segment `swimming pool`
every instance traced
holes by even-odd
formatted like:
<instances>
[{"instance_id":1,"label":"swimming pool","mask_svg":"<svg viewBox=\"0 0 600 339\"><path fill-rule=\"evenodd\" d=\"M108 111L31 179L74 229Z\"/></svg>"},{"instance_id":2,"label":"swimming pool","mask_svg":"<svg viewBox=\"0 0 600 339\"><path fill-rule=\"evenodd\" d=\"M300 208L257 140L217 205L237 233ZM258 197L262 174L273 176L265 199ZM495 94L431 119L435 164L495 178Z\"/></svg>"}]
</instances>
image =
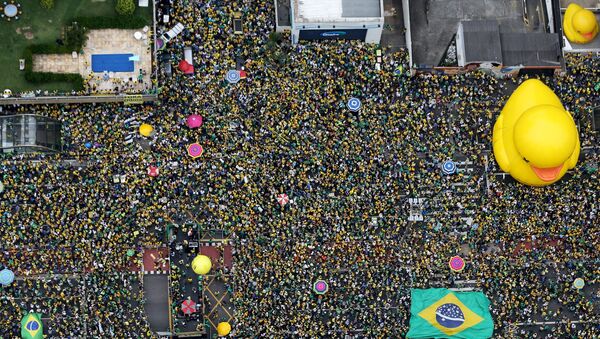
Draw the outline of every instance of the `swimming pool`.
<instances>
[{"instance_id":1,"label":"swimming pool","mask_svg":"<svg viewBox=\"0 0 600 339\"><path fill-rule=\"evenodd\" d=\"M133 56L133 54L92 54L92 72L98 73L106 71L111 72L134 72L134 61L129 61L129 57Z\"/></svg>"}]
</instances>

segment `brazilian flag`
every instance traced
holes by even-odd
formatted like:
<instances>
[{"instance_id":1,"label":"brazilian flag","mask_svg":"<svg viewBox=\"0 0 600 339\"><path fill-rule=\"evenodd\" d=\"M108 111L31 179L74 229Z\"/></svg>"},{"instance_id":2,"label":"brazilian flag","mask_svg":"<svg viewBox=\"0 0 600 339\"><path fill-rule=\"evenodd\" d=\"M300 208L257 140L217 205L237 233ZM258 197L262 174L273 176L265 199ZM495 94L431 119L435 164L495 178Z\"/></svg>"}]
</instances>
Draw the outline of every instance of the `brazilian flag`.
<instances>
[{"instance_id":1,"label":"brazilian flag","mask_svg":"<svg viewBox=\"0 0 600 339\"><path fill-rule=\"evenodd\" d=\"M40 316L40 314L36 313L28 313L22 318L21 323L21 337L24 339L43 339L43 325Z\"/></svg>"},{"instance_id":2,"label":"brazilian flag","mask_svg":"<svg viewBox=\"0 0 600 339\"><path fill-rule=\"evenodd\" d=\"M439 288L432 289L411 289L411 296L410 323L407 338L450 338L483 339L492 337L494 325L489 310L490 301L482 292L453 292L447 289Z\"/></svg>"}]
</instances>

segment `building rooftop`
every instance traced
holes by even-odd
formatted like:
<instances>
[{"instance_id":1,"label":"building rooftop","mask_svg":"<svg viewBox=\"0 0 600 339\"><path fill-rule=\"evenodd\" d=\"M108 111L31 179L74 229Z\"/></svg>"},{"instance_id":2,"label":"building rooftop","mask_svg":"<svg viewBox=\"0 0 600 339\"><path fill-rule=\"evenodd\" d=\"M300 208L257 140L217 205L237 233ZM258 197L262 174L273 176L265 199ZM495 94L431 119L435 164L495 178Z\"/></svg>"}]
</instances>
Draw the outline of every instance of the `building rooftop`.
<instances>
[{"instance_id":1,"label":"building rooftop","mask_svg":"<svg viewBox=\"0 0 600 339\"><path fill-rule=\"evenodd\" d=\"M535 5L540 4L532 1L527 3L528 8L529 20L525 23L523 19L524 8L522 0L505 0L501 1L489 0L406 0L410 18L411 51L413 64L424 66L437 66L443 57L446 50L457 30L459 22L467 20L494 20L498 26L500 33L511 32L544 32L546 18L543 10L536 10Z\"/></svg>"},{"instance_id":2,"label":"building rooftop","mask_svg":"<svg viewBox=\"0 0 600 339\"><path fill-rule=\"evenodd\" d=\"M502 57L504 65L511 66L521 65L528 66L560 66L561 64L559 60L561 53L558 34L542 33L504 33L500 35L502 50Z\"/></svg>"},{"instance_id":3,"label":"building rooftop","mask_svg":"<svg viewBox=\"0 0 600 339\"><path fill-rule=\"evenodd\" d=\"M20 114L14 115L0 116L0 152L6 153L11 152L23 153L28 152L58 152L62 149L61 142L61 131L62 125L60 121L49 117L39 116L32 114Z\"/></svg>"},{"instance_id":4,"label":"building rooftop","mask_svg":"<svg viewBox=\"0 0 600 339\"><path fill-rule=\"evenodd\" d=\"M558 34L534 32L503 32L496 20L461 21L463 27L465 64L487 62L497 63L506 66L560 66L561 49Z\"/></svg>"},{"instance_id":5,"label":"building rooftop","mask_svg":"<svg viewBox=\"0 0 600 339\"><path fill-rule=\"evenodd\" d=\"M600 9L600 0L560 0L560 7L563 8L567 8L570 3L575 3L585 8L591 9L595 8Z\"/></svg>"},{"instance_id":6,"label":"building rooftop","mask_svg":"<svg viewBox=\"0 0 600 339\"><path fill-rule=\"evenodd\" d=\"M466 21L462 22L464 35L464 44L469 47L465 50L465 58L467 63L474 62L495 62L501 64L502 62L502 50L500 40L500 33L498 24L494 21L486 20L475 20L473 21Z\"/></svg>"},{"instance_id":7,"label":"building rooftop","mask_svg":"<svg viewBox=\"0 0 600 339\"><path fill-rule=\"evenodd\" d=\"M379 20L383 15L380 0L293 0L294 16L294 20L301 23L322 22L364 21L366 19L375 19Z\"/></svg>"}]
</instances>

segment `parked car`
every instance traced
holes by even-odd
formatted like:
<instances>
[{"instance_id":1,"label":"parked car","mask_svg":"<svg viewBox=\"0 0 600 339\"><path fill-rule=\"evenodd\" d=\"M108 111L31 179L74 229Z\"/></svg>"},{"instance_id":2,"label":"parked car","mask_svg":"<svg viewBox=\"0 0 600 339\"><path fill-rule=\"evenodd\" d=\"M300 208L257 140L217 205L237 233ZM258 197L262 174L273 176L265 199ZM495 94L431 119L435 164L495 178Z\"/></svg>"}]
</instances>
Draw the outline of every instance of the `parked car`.
<instances>
[{"instance_id":1,"label":"parked car","mask_svg":"<svg viewBox=\"0 0 600 339\"><path fill-rule=\"evenodd\" d=\"M173 39L174 38L179 34L182 32L185 27L181 23L177 23L172 29L166 32L162 35L163 41L166 43Z\"/></svg>"}]
</instances>

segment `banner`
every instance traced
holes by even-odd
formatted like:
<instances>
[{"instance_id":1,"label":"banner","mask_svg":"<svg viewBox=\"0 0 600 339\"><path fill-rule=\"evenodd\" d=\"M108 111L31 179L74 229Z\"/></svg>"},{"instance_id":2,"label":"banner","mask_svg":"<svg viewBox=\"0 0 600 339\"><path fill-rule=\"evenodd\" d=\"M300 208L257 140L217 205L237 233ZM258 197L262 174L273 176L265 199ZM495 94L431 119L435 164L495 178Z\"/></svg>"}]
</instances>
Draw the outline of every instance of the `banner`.
<instances>
[{"instance_id":1,"label":"banner","mask_svg":"<svg viewBox=\"0 0 600 339\"><path fill-rule=\"evenodd\" d=\"M493 322L489 310L489 300L482 292L453 292L447 289L436 288L434 289L412 289L411 294L410 323L407 338L450 338L483 339L490 338L493 333Z\"/></svg>"},{"instance_id":2,"label":"banner","mask_svg":"<svg viewBox=\"0 0 600 339\"><path fill-rule=\"evenodd\" d=\"M367 33L367 29L333 29L329 30L321 29L304 29L299 31L299 39L302 40L332 39L360 40L365 40Z\"/></svg>"},{"instance_id":3,"label":"banner","mask_svg":"<svg viewBox=\"0 0 600 339\"><path fill-rule=\"evenodd\" d=\"M36 313L28 313L22 318L21 323L21 337L24 339L43 339L43 325L40 316L40 314Z\"/></svg>"}]
</instances>

